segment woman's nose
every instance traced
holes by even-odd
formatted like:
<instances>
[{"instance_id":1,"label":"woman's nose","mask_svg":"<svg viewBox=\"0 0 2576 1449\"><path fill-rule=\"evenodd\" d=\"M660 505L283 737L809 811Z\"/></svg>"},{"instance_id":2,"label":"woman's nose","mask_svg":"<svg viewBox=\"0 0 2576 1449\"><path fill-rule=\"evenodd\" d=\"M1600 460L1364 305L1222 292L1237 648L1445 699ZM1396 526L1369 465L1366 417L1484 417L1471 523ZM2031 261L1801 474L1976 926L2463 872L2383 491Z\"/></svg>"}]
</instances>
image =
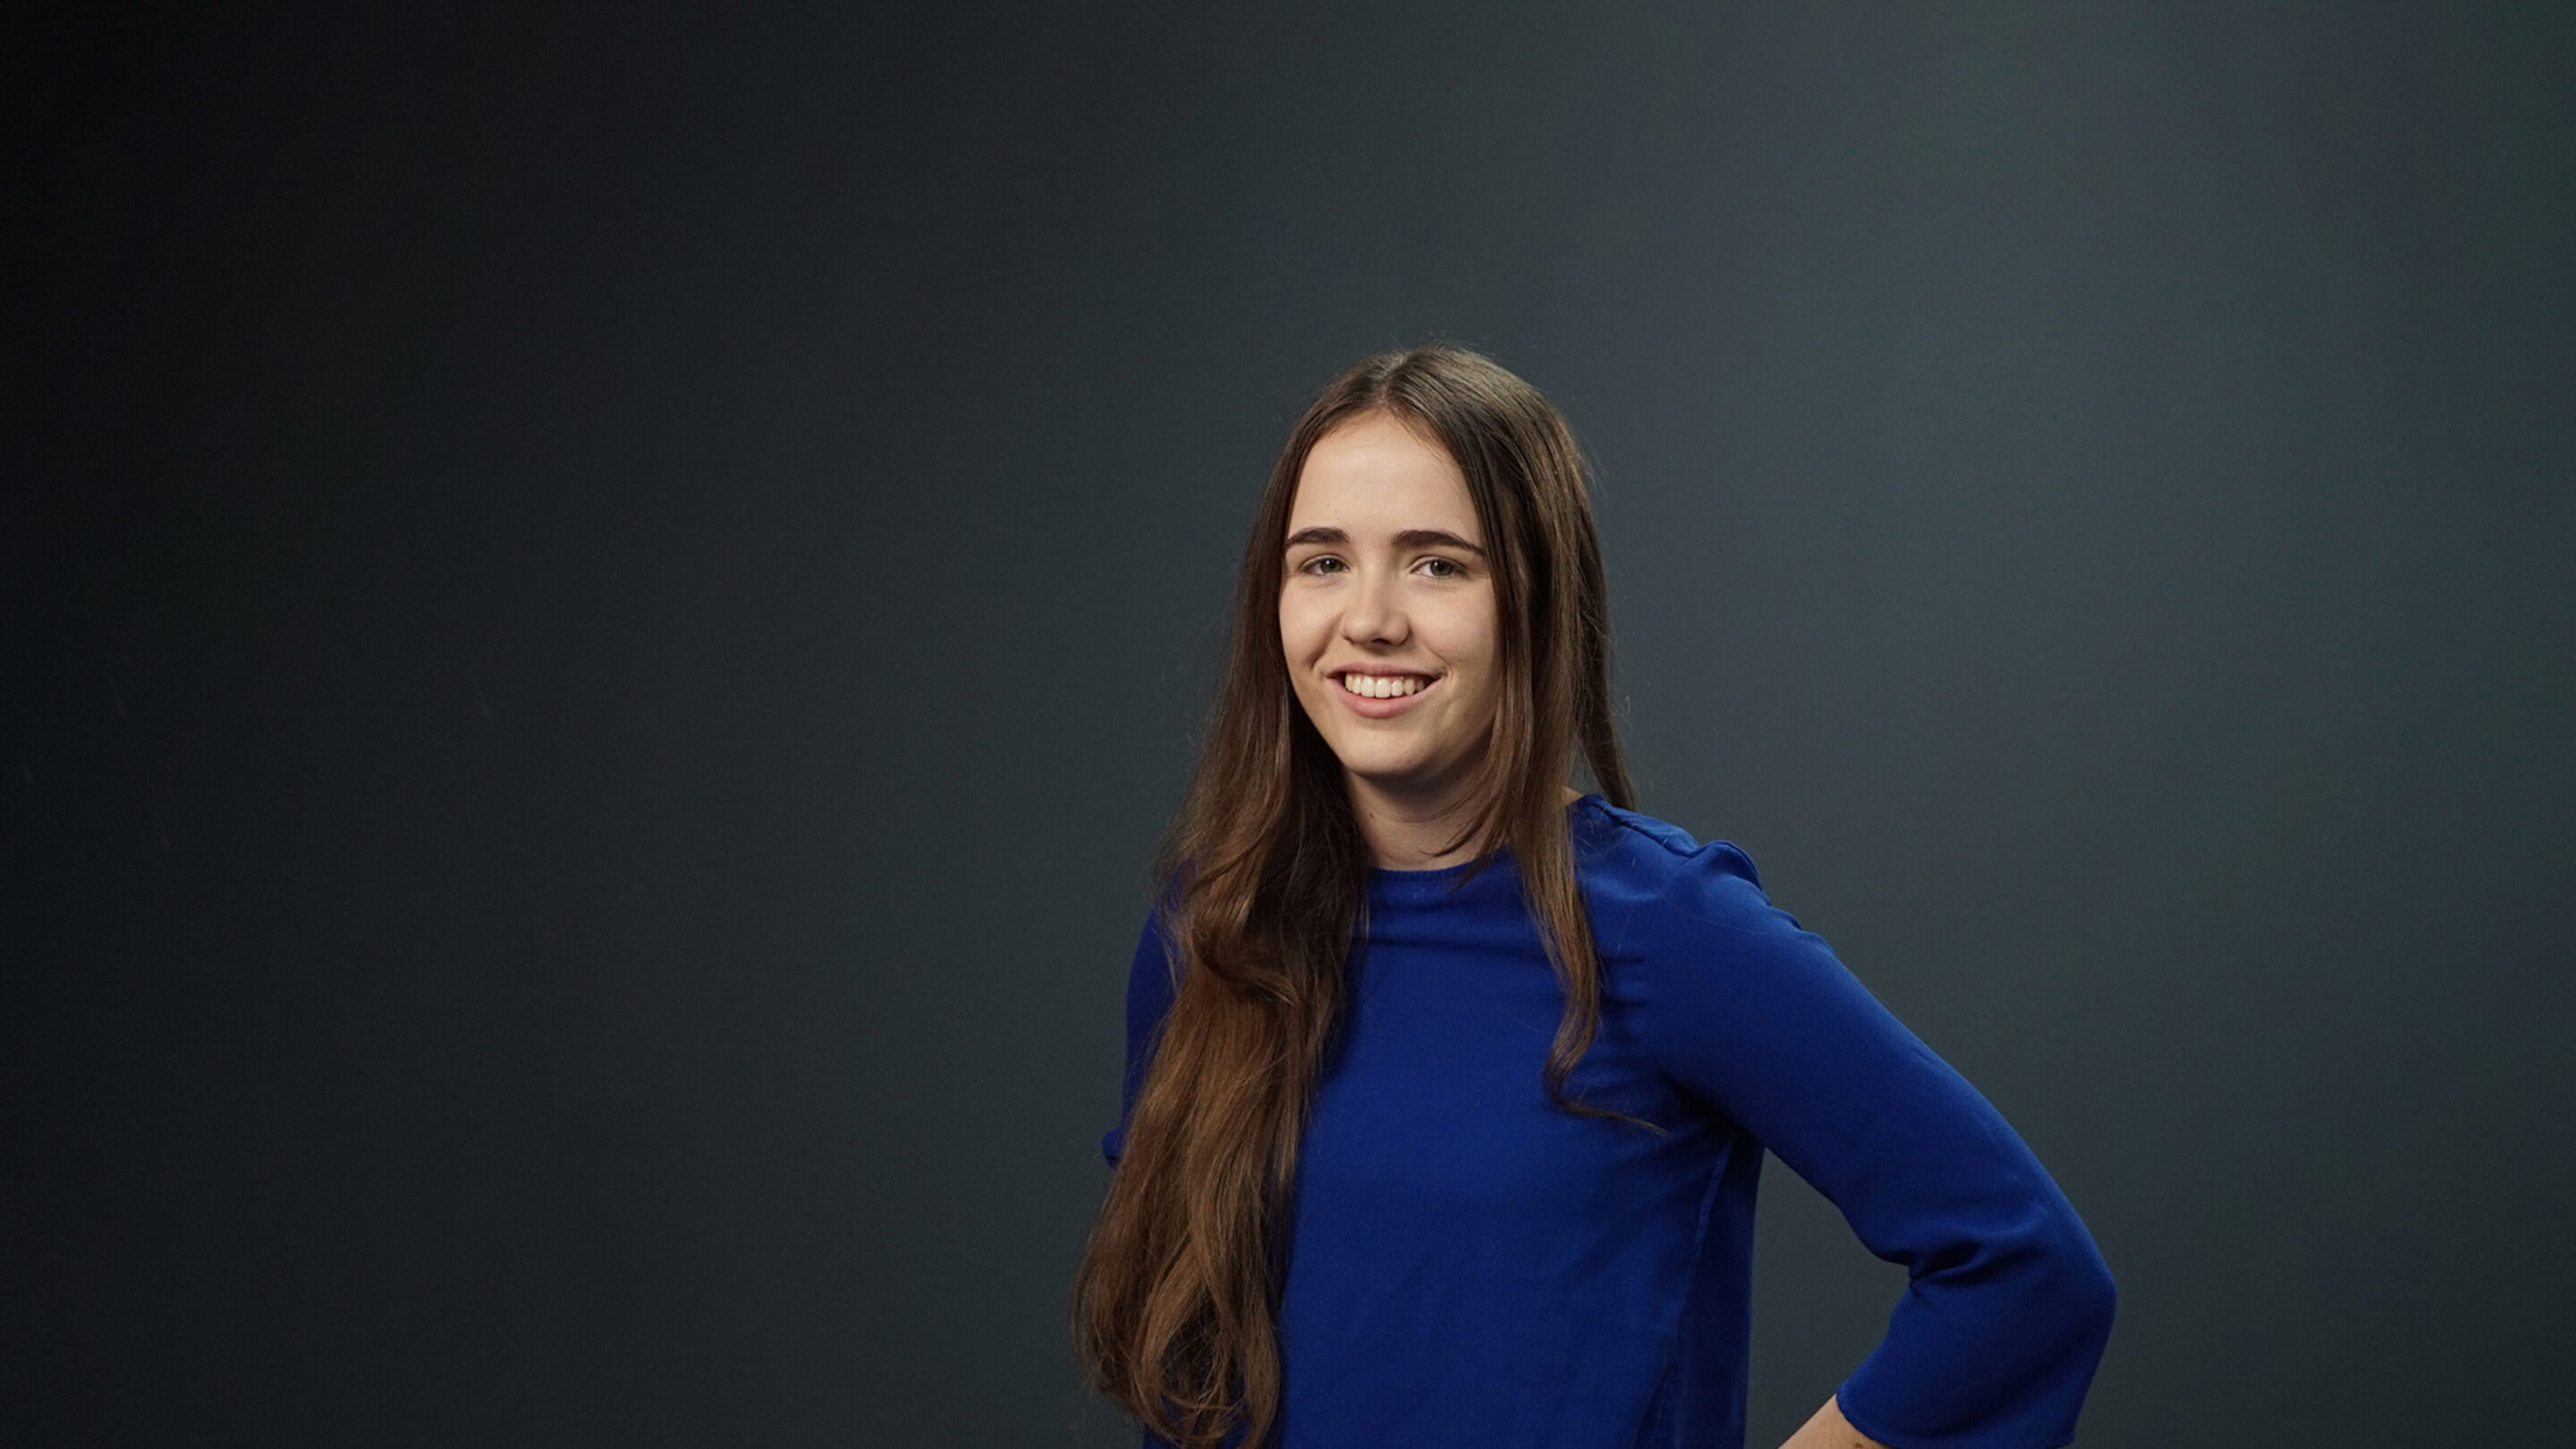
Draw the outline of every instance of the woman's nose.
<instances>
[{"instance_id":1,"label":"woman's nose","mask_svg":"<svg viewBox=\"0 0 2576 1449\"><path fill-rule=\"evenodd\" d=\"M1350 608L1342 617L1345 637L1354 642L1379 642L1400 643L1404 640L1406 624L1395 581L1380 573L1370 572L1360 577Z\"/></svg>"}]
</instances>

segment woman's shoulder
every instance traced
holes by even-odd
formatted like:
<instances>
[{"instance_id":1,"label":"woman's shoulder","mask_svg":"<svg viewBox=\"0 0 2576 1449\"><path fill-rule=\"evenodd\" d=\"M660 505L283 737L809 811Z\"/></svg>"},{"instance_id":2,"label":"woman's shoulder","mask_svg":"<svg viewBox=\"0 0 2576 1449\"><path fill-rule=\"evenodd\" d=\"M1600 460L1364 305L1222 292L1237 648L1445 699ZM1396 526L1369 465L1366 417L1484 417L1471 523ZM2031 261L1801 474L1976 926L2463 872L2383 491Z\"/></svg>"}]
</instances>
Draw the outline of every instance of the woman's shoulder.
<instances>
[{"instance_id":1,"label":"woman's shoulder","mask_svg":"<svg viewBox=\"0 0 2576 1449\"><path fill-rule=\"evenodd\" d=\"M1578 803L1575 825L1578 871L1595 906L1678 915L1710 924L1744 926L1756 924L1772 911L1750 854L1726 838L1702 841L1678 824L1640 811L1619 807L1594 793Z\"/></svg>"}]
</instances>

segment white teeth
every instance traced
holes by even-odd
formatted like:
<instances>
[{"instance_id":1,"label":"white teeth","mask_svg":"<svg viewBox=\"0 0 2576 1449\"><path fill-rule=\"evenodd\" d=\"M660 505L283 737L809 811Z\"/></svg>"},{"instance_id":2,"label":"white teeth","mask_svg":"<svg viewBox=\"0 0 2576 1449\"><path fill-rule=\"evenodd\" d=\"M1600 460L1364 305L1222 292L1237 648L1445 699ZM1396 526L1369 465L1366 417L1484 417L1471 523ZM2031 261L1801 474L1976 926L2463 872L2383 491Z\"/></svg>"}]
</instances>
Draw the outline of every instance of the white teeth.
<instances>
[{"instance_id":1,"label":"white teeth","mask_svg":"<svg viewBox=\"0 0 2576 1449\"><path fill-rule=\"evenodd\" d=\"M1388 698L1417 693L1427 682L1414 676L1373 676L1347 672L1343 677L1343 685L1350 693L1373 698Z\"/></svg>"}]
</instances>

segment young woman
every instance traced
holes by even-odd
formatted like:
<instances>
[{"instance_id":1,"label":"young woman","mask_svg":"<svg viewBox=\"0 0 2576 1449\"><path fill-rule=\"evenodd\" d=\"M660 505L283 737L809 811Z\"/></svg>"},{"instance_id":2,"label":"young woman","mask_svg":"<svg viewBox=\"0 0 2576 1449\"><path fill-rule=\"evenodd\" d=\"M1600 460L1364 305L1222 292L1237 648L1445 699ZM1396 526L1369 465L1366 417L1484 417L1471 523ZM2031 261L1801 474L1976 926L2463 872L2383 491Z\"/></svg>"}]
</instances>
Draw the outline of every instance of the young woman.
<instances>
[{"instance_id":1,"label":"young woman","mask_svg":"<svg viewBox=\"0 0 2576 1449\"><path fill-rule=\"evenodd\" d=\"M1129 985L1126 1108L1102 1146L1116 1172L1075 1283L1075 1335L1096 1387L1142 1420L1149 1444L1316 1449L1666 1449L1742 1445L1756 1180L1766 1148L1837 1204L1867 1248L1912 1273L1882 1342L1788 1444L1794 1449L2048 1449L2068 1442L2111 1324L2112 1280L2076 1212L2002 1117L1763 892L1745 853L1636 812L1610 705L1604 577L1581 462L1562 420L1532 387L1476 353L1428 346L1368 356L1335 377L1296 425L1273 470L1242 563L1230 660L1194 779L1155 865L1165 889L1141 936ZM1599 790L1566 784L1578 750Z\"/></svg>"}]
</instances>

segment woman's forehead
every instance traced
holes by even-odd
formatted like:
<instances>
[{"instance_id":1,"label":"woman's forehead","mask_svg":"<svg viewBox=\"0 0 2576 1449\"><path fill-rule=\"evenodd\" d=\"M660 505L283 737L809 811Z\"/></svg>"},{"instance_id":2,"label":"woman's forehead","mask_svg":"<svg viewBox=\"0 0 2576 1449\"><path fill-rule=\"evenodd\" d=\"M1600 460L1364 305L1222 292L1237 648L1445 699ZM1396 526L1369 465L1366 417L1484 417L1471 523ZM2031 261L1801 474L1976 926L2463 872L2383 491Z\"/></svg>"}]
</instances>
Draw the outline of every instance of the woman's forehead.
<instances>
[{"instance_id":1,"label":"woman's forehead","mask_svg":"<svg viewBox=\"0 0 2576 1449\"><path fill-rule=\"evenodd\" d=\"M1416 430L1383 415L1370 415L1336 428L1313 446L1303 464L1291 509L1290 532L1316 526L1338 527L1355 536L1435 527L1476 539L1476 513L1461 470L1445 450Z\"/></svg>"}]
</instances>

